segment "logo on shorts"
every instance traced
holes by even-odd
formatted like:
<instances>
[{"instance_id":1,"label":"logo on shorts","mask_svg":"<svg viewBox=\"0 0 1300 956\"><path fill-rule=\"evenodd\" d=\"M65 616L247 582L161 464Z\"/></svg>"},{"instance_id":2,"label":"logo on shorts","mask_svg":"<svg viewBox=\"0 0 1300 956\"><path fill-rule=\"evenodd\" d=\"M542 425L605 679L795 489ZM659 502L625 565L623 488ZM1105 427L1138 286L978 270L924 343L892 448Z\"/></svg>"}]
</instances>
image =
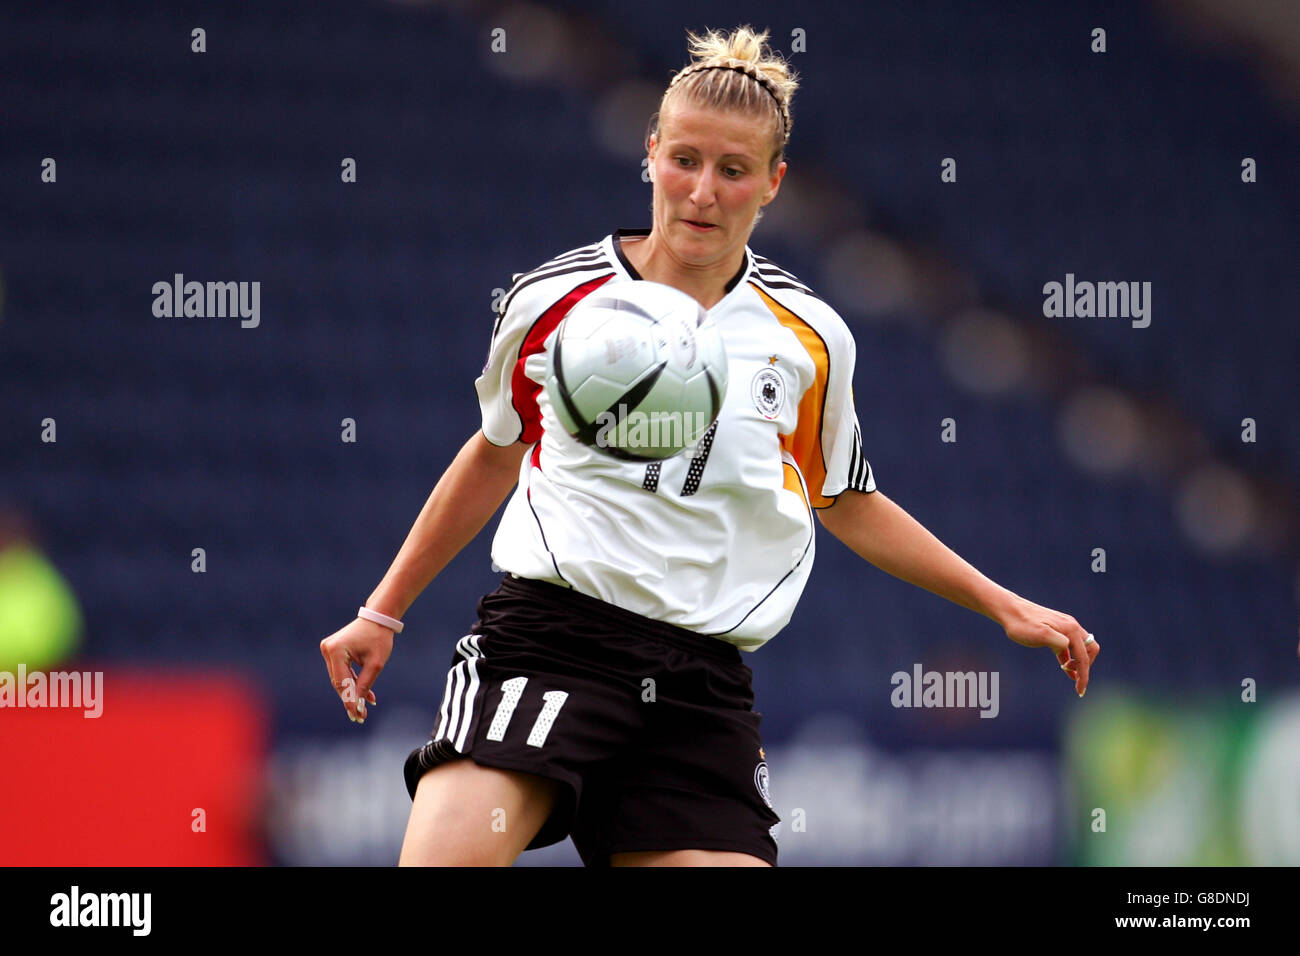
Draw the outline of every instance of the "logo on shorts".
<instances>
[{"instance_id":1,"label":"logo on shorts","mask_svg":"<svg viewBox=\"0 0 1300 956\"><path fill-rule=\"evenodd\" d=\"M756 766L754 773L754 781L757 789L762 799L769 809L773 809L773 805L771 799L769 789L769 771L768 766L764 760Z\"/></svg>"},{"instance_id":2,"label":"logo on shorts","mask_svg":"<svg viewBox=\"0 0 1300 956\"><path fill-rule=\"evenodd\" d=\"M755 374L751 382L751 396L755 406L764 417L770 420L777 418L784 406L786 388L784 379L778 371L770 367L763 367Z\"/></svg>"}]
</instances>

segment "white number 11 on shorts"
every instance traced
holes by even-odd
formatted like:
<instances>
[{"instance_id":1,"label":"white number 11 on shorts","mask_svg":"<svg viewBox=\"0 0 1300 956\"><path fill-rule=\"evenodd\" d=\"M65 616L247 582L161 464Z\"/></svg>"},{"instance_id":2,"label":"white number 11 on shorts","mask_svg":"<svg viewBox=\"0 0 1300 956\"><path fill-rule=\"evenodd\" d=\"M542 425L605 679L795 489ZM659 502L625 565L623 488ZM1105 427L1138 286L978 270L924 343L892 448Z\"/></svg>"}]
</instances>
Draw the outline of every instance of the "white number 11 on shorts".
<instances>
[{"instance_id":1,"label":"white number 11 on shorts","mask_svg":"<svg viewBox=\"0 0 1300 956\"><path fill-rule=\"evenodd\" d=\"M486 736L487 740L502 741L517 705L529 680L521 676L505 680L502 685L502 695ZM568 696L566 691L548 691L543 694L544 704L531 729L526 742L528 746L542 747L557 716Z\"/></svg>"}]
</instances>

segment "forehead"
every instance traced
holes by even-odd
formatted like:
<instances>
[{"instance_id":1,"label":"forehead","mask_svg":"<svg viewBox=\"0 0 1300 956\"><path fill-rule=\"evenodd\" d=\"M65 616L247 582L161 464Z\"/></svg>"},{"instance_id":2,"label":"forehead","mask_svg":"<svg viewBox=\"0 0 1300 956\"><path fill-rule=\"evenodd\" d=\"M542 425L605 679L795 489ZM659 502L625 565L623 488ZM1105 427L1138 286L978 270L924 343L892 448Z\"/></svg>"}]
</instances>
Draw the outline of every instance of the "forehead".
<instances>
[{"instance_id":1,"label":"forehead","mask_svg":"<svg viewBox=\"0 0 1300 956\"><path fill-rule=\"evenodd\" d=\"M677 103L664 110L660 119L660 139L666 144L692 147L703 153L723 155L741 155L759 158L770 149L772 131L763 117L736 111L728 111L687 103Z\"/></svg>"}]
</instances>

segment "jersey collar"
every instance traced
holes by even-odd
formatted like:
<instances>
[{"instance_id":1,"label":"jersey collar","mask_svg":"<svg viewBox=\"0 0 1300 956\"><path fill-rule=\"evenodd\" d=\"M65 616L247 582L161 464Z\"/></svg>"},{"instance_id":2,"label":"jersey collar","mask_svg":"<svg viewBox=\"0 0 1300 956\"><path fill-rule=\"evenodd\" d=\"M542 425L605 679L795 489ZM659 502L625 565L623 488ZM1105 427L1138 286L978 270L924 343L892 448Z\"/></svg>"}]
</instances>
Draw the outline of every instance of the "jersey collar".
<instances>
[{"instance_id":1,"label":"jersey collar","mask_svg":"<svg viewBox=\"0 0 1300 956\"><path fill-rule=\"evenodd\" d=\"M621 264L632 279L639 280L643 278L638 272L626 256L619 240L623 237L641 237L648 236L651 232L651 228L619 228L613 235L612 242L614 250ZM751 267L751 254L747 245L740 269L724 286L725 293L729 293L736 287L749 271Z\"/></svg>"}]
</instances>

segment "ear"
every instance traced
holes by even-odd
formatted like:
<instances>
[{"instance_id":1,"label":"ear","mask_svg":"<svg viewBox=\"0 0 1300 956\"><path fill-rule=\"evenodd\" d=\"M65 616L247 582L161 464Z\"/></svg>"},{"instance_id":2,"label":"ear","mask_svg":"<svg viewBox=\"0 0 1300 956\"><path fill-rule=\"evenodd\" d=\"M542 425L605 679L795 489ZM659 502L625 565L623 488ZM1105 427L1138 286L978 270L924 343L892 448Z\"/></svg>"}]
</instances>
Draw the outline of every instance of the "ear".
<instances>
[{"instance_id":1,"label":"ear","mask_svg":"<svg viewBox=\"0 0 1300 956\"><path fill-rule=\"evenodd\" d=\"M777 196L779 189L787 168L786 162L782 161L778 166L776 172L771 179L768 188L760 205L764 206L770 203Z\"/></svg>"}]
</instances>

